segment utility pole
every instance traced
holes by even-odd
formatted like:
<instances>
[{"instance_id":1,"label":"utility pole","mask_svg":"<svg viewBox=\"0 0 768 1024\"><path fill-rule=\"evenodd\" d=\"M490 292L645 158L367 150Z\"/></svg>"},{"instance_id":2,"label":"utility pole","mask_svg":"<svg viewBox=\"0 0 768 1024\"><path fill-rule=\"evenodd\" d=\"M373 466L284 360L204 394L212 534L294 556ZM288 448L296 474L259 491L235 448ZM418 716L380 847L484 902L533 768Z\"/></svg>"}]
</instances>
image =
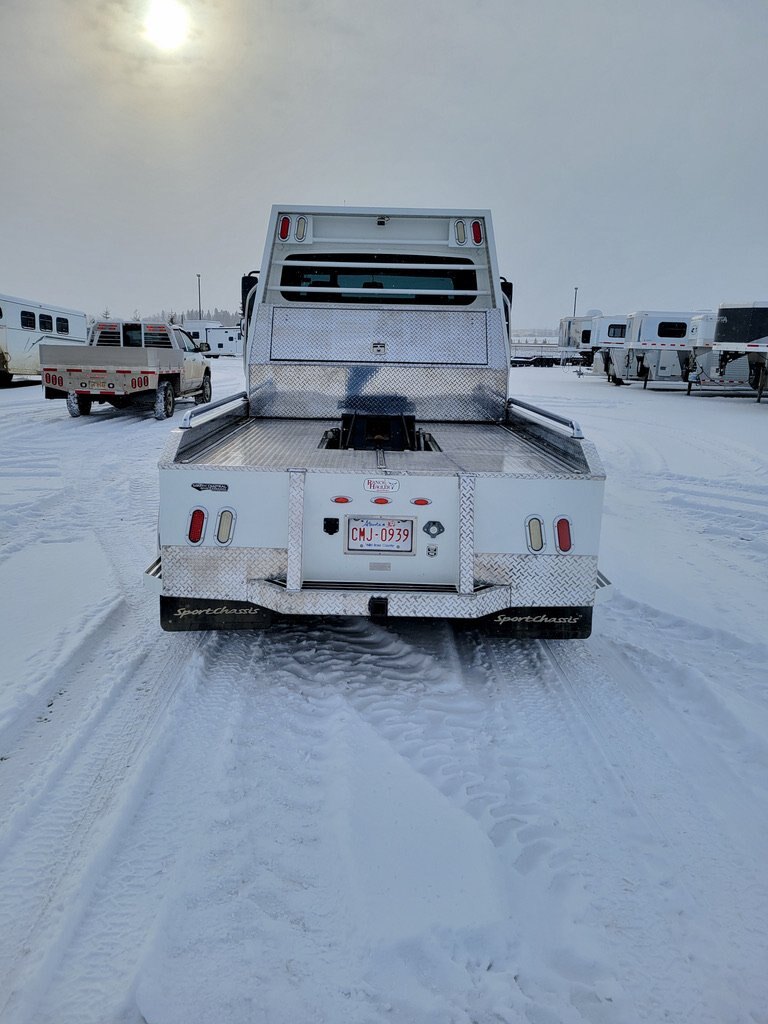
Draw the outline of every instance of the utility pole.
<instances>
[{"instance_id":1,"label":"utility pole","mask_svg":"<svg viewBox=\"0 0 768 1024\"><path fill-rule=\"evenodd\" d=\"M574 318L576 314L576 306L577 300L578 286L575 286L574 289L573 313ZM198 277L199 279L199 274Z\"/></svg>"},{"instance_id":2,"label":"utility pole","mask_svg":"<svg viewBox=\"0 0 768 1024\"><path fill-rule=\"evenodd\" d=\"M198 298L198 318L202 321L201 296L201 274L197 272Z\"/></svg>"}]
</instances>

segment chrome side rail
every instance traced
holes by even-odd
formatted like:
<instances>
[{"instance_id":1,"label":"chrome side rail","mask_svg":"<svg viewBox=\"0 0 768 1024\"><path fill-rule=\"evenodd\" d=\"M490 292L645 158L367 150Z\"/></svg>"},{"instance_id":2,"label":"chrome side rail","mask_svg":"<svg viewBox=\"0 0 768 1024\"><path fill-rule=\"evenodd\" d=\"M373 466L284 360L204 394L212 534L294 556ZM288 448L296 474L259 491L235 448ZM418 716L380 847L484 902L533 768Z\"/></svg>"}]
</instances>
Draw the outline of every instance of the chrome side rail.
<instances>
[{"instance_id":1,"label":"chrome side rail","mask_svg":"<svg viewBox=\"0 0 768 1024\"><path fill-rule=\"evenodd\" d=\"M243 406L242 411L247 412L249 405L248 393L244 391L192 409L185 414L180 425L181 429L188 429L194 425L198 425L216 418L227 412L233 411L237 403ZM193 425L193 420L200 421Z\"/></svg>"},{"instance_id":2,"label":"chrome side rail","mask_svg":"<svg viewBox=\"0 0 768 1024\"><path fill-rule=\"evenodd\" d=\"M548 411L536 406L527 403L514 398L509 398L506 405L517 407L559 424L565 426L571 430L571 436L576 439L584 439L584 435L578 422Z\"/></svg>"}]
</instances>

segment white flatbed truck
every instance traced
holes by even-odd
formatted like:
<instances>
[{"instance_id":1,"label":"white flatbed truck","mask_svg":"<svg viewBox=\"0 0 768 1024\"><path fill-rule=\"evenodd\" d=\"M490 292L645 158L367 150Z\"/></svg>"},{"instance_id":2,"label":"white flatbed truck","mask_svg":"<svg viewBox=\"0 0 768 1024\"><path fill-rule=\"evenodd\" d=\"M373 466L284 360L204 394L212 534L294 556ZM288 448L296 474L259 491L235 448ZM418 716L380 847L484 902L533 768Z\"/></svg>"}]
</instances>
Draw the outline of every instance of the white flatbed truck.
<instances>
[{"instance_id":1,"label":"white flatbed truck","mask_svg":"<svg viewBox=\"0 0 768 1024\"><path fill-rule=\"evenodd\" d=\"M160 461L159 554L144 576L160 596L160 623L166 630L260 628L276 615L460 619L510 636L572 638L589 636L596 591L604 474L597 452L574 421L508 397L509 338L490 215L487 211L418 210L278 206L272 210L261 274L243 279L247 391L188 413L171 435Z\"/></svg>"},{"instance_id":2,"label":"white flatbed truck","mask_svg":"<svg viewBox=\"0 0 768 1024\"><path fill-rule=\"evenodd\" d=\"M205 355L209 345L195 342L188 333L176 325L164 322L110 320L94 322L87 346L40 345L42 384L47 399L66 399L68 412L74 417L90 414L94 403L108 404L119 410L135 404L151 407L157 420L173 416L176 398L192 396L197 404L209 402L212 395L211 376Z\"/></svg>"}]
</instances>

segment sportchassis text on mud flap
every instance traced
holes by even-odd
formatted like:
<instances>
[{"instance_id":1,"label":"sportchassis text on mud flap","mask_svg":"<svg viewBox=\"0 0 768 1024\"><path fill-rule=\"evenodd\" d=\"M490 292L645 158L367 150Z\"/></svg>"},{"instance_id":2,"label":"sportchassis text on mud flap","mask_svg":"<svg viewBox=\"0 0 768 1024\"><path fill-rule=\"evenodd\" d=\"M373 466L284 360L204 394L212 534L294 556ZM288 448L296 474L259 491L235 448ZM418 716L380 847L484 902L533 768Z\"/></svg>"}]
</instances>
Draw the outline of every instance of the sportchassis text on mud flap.
<instances>
[{"instance_id":1,"label":"sportchassis text on mud flap","mask_svg":"<svg viewBox=\"0 0 768 1024\"><path fill-rule=\"evenodd\" d=\"M145 575L159 593L164 629L258 628L274 615L451 618L517 637L588 637L599 579L597 562L604 475L597 453L573 421L508 397L508 318L496 262L490 215L485 211L428 211L277 207L272 212L262 274L244 279L247 392L188 413L180 429L173 431L160 463L159 557Z\"/></svg>"}]
</instances>

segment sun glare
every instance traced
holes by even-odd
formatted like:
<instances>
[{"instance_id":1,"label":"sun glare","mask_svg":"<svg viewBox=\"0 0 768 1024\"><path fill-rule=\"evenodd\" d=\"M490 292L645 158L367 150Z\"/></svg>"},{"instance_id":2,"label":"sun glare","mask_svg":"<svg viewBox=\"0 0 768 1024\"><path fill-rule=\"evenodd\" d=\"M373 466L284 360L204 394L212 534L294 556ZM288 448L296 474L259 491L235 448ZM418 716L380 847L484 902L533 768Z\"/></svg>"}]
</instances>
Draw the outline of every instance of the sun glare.
<instances>
[{"instance_id":1,"label":"sun glare","mask_svg":"<svg viewBox=\"0 0 768 1024\"><path fill-rule=\"evenodd\" d=\"M152 0L144 24L146 38L158 48L164 50L172 50L177 48L185 42L189 31L189 15L185 6L177 0Z\"/></svg>"}]
</instances>

